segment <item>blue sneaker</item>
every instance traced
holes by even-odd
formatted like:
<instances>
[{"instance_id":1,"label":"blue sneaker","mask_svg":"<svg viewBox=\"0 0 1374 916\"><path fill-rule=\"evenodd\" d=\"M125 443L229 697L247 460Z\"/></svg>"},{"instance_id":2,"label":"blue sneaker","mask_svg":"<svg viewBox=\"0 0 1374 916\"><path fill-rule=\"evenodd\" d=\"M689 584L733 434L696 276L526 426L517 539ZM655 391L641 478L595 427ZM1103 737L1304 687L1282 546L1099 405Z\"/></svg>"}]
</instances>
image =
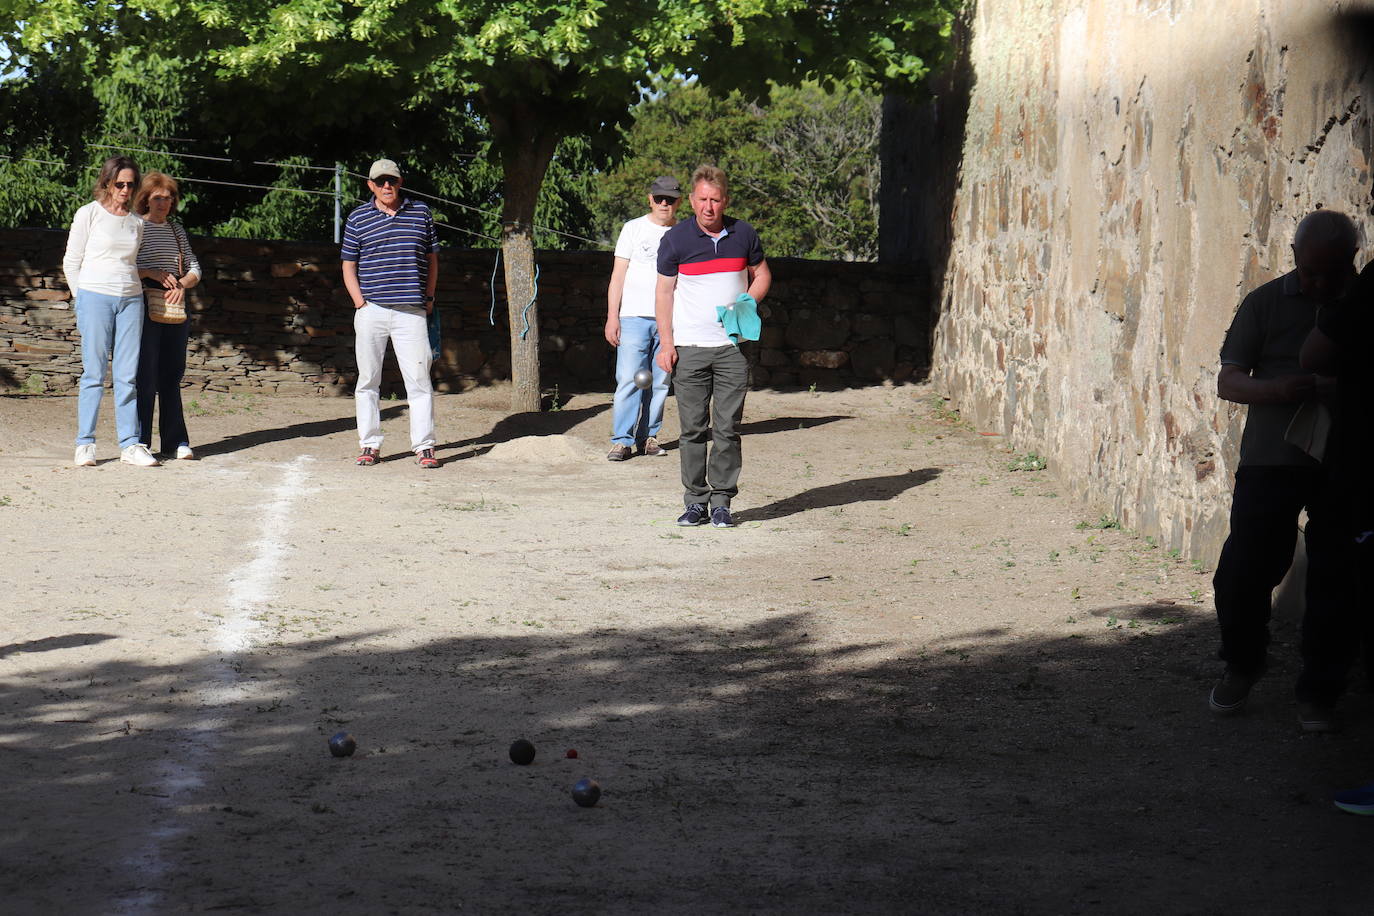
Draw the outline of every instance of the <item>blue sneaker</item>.
<instances>
[{"instance_id":1,"label":"blue sneaker","mask_svg":"<svg viewBox=\"0 0 1374 916\"><path fill-rule=\"evenodd\" d=\"M677 525L685 527L698 526L704 524L707 520L707 507L702 504L688 504L686 510L677 520Z\"/></svg>"},{"instance_id":2,"label":"blue sneaker","mask_svg":"<svg viewBox=\"0 0 1374 916\"><path fill-rule=\"evenodd\" d=\"M1374 815L1374 783L1359 788L1338 792L1334 797L1334 804L1340 809L1349 813L1360 815Z\"/></svg>"},{"instance_id":3,"label":"blue sneaker","mask_svg":"<svg viewBox=\"0 0 1374 916\"><path fill-rule=\"evenodd\" d=\"M710 518L712 526L718 528L726 528L733 527L734 523L728 506L717 506L711 510L711 514Z\"/></svg>"}]
</instances>

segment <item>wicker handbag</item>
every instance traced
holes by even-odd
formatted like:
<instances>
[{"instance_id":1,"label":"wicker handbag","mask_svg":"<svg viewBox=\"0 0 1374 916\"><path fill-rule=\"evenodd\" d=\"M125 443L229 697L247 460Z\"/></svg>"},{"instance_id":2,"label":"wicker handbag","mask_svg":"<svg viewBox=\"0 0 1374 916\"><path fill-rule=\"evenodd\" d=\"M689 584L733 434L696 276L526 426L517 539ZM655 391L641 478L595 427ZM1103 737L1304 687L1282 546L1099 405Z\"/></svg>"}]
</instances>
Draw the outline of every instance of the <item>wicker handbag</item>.
<instances>
[{"instance_id":1,"label":"wicker handbag","mask_svg":"<svg viewBox=\"0 0 1374 916\"><path fill-rule=\"evenodd\" d=\"M187 320L184 294L181 302L171 303L166 299L167 289L160 285L145 286L144 294L148 318L155 322L165 324L181 324ZM173 229L173 234L178 246L178 265L177 276L180 277L184 271L184 261L180 238Z\"/></svg>"}]
</instances>

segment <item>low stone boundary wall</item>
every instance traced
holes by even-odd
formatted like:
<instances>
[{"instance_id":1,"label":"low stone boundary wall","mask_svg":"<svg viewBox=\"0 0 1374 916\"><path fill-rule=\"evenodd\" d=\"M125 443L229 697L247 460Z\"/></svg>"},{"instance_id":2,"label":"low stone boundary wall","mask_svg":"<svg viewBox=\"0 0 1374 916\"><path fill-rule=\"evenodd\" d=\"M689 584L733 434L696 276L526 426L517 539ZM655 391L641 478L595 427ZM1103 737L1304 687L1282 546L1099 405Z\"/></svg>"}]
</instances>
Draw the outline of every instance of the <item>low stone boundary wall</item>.
<instances>
[{"instance_id":1,"label":"low stone boundary wall","mask_svg":"<svg viewBox=\"0 0 1374 916\"><path fill-rule=\"evenodd\" d=\"M351 304L343 287L337 246L327 244L196 238L192 241L206 278L188 297L192 323L186 385L195 389L345 395L355 380ZM929 369L929 316L925 273L913 265L769 260L775 277L762 338L751 350L755 387L839 386L923 379ZM67 233L53 230L4 230L0 232L0 390L60 394L74 394L80 373L79 333L60 264ZM605 292L613 258L607 252L539 252L539 303L543 384L571 391L604 388L612 374L613 352L604 339ZM443 325L442 357L434 370L440 390L457 390L510 377L504 282L497 270L495 325L490 322L494 250L446 250L442 255L437 301ZM400 380L391 363L390 385Z\"/></svg>"}]
</instances>

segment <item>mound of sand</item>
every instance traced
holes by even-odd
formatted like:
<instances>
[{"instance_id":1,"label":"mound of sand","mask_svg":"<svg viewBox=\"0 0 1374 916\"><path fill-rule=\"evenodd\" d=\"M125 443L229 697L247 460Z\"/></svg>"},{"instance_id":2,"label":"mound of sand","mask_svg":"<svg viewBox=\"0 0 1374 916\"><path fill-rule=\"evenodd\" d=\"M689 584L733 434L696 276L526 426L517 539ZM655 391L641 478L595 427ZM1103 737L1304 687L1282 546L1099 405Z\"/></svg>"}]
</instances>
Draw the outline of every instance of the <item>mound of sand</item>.
<instances>
[{"instance_id":1,"label":"mound of sand","mask_svg":"<svg viewBox=\"0 0 1374 916\"><path fill-rule=\"evenodd\" d=\"M510 463L537 464L550 464L589 461L593 456L587 444L571 436L565 435L544 436L525 436L495 445L485 456Z\"/></svg>"}]
</instances>

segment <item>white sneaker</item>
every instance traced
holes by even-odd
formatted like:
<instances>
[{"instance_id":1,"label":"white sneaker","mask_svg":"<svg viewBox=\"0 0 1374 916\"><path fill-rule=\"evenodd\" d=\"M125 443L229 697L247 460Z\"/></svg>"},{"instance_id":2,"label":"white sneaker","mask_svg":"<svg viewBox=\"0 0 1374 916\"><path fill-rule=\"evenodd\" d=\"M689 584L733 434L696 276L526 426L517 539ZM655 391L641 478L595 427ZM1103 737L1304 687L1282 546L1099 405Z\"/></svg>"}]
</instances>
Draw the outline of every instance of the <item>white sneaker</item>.
<instances>
[{"instance_id":1,"label":"white sneaker","mask_svg":"<svg viewBox=\"0 0 1374 916\"><path fill-rule=\"evenodd\" d=\"M123 449L121 453L121 462L141 467L155 467L161 464L145 445L137 443Z\"/></svg>"},{"instance_id":2,"label":"white sneaker","mask_svg":"<svg viewBox=\"0 0 1374 916\"><path fill-rule=\"evenodd\" d=\"M74 460L74 465L78 467L89 467L96 466L96 447L94 443L89 443L76 446Z\"/></svg>"},{"instance_id":3,"label":"white sneaker","mask_svg":"<svg viewBox=\"0 0 1374 916\"><path fill-rule=\"evenodd\" d=\"M175 458L179 460L195 460L195 455L192 449L187 445L181 445L177 447Z\"/></svg>"}]
</instances>

